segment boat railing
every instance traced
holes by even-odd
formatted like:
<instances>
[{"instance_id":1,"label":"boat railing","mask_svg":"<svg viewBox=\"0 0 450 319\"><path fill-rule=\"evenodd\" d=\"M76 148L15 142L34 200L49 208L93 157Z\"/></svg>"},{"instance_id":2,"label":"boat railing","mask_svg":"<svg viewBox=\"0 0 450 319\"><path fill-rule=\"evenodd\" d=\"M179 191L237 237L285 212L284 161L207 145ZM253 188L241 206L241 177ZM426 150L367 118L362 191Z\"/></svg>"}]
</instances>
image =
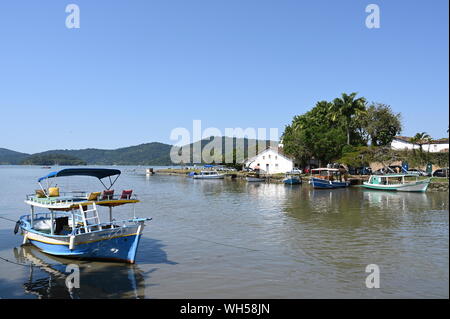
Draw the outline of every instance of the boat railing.
<instances>
[{"instance_id":1,"label":"boat railing","mask_svg":"<svg viewBox=\"0 0 450 319\"><path fill-rule=\"evenodd\" d=\"M129 196L124 196L121 194L117 194L115 195L106 195L106 196L104 199L101 194L100 197L97 201L98 202L100 202L106 200L138 200L138 196L135 194L133 194Z\"/></svg>"},{"instance_id":2,"label":"boat railing","mask_svg":"<svg viewBox=\"0 0 450 319\"><path fill-rule=\"evenodd\" d=\"M52 212L42 212L38 213L34 213L34 219L35 221L39 219L50 219L52 215ZM71 215L66 212L62 212L54 211L53 214L53 216L55 219L59 217L64 217L69 216ZM22 217L25 218L26 221L31 222L31 215L26 215Z\"/></svg>"},{"instance_id":3,"label":"boat railing","mask_svg":"<svg viewBox=\"0 0 450 319\"><path fill-rule=\"evenodd\" d=\"M73 228L72 231L71 235L77 235L85 233L90 233L94 231L104 230L109 229L113 229L135 225L140 222L143 222L150 219L145 218L141 219L137 218L132 218L134 219L117 220L113 220L113 221L94 224L88 224L86 227L81 225L77 225L77 227Z\"/></svg>"},{"instance_id":4,"label":"boat railing","mask_svg":"<svg viewBox=\"0 0 450 319\"><path fill-rule=\"evenodd\" d=\"M83 225L81 218L80 219L78 214L74 214L75 220L74 224L70 219L68 225L73 229L69 235L77 235L85 233L89 233L94 231L124 227L135 225L138 223L150 220L149 218L133 218L129 219L117 220L113 219L112 221L93 224ZM33 218L33 222L40 220L50 220L52 217L52 212L43 212L41 213L35 213ZM72 217L72 213L66 212L53 212L53 217L55 219L62 217ZM32 219L31 215L26 215L21 217L21 221L22 220L29 224L29 227L32 228L31 221L32 223ZM72 226L75 224L75 227Z\"/></svg>"},{"instance_id":5,"label":"boat railing","mask_svg":"<svg viewBox=\"0 0 450 319\"><path fill-rule=\"evenodd\" d=\"M78 202L87 199L80 197L70 197L66 196L50 197L38 197L34 194L29 194L31 195L26 195L27 202L28 201L29 201L41 204L63 205L72 204L75 202Z\"/></svg>"},{"instance_id":6,"label":"boat railing","mask_svg":"<svg viewBox=\"0 0 450 319\"><path fill-rule=\"evenodd\" d=\"M30 194L26 195L26 200L29 201L42 204L63 205L73 204L78 203L84 201L88 201L88 192L83 192L63 192L59 194L62 196L54 197L37 197L36 194ZM114 200L138 200L138 195L134 194L127 196L120 194L115 195L99 195L99 198L95 202L109 201ZM78 196L74 196L74 194L79 194Z\"/></svg>"}]
</instances>

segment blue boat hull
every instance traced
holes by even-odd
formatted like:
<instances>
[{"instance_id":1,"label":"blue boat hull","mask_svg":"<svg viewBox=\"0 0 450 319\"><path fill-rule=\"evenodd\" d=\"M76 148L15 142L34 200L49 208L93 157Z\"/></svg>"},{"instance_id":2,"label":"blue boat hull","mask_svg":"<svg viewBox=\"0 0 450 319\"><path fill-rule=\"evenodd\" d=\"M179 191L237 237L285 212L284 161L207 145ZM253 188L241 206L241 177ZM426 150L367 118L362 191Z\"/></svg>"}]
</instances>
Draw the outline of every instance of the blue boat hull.
<instances>
[{"instance_id":1,"label":"blue boat hull","mask_svg":"<svg viewBox=\"0 0 450 319\"><path fill-rule=\"evenodd\" d=\"M301 184L301 180L299 179L293 178L289 178L291 179L287 179L283 180L284 183L289 185L300 184Z\"/></svg>"},{"instance_id":2,"label":"blue boat hull","mask_svg":"<svg viewBox=\"0 0 450 319\"><path fill-rule=\"evenodd\" d=\"M339 188L348 187L349 185L349 183L347 182L343 182L331 181L323 179L317 178L311 178L311 180L310 182L313 187L319 189L328 189Z\"/></svg>"},{"instance_id":3,"label":"blue boat hull","mask_svg":"<svg viewBox=\"0 0 450 319\"><path fill-rule=\"evenodd\" d=\"M349 186L349 182L342 182L332 181L332 185L336 188L348 187Z\"/></svg>"},{"instance_id":4,"label":"blue boat hull","mask_svg":"<svg viewBox=\"0 0 450 319\"><path fill-rule=\"evenodd\" d=\"M74 249L70 250L68 245L51 244L40 241L29 239L29 242L44 252L53 255L59 256L92 259L118 261L134 263L141 235L129 235L131 236L118 237L106 240L97 241L89 243L79 244L74 247Z\"/></svg>"}]
</instances>

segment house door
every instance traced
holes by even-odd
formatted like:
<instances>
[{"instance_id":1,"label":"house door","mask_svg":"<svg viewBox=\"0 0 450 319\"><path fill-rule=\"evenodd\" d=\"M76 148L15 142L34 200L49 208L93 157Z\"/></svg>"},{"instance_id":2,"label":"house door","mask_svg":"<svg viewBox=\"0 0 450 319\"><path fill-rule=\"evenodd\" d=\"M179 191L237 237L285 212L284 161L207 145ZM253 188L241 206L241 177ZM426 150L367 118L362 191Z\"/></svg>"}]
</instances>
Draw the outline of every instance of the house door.
<instances>
[{"instance_id":1,"label":"house door","mask_svg":"<svg viewBox=\"0 0 450 319\"><path fill-rule=\"evenodd\" d=\"M266 172L269 173L269 164L266 164Z\"/></svg>"}]
</instances>

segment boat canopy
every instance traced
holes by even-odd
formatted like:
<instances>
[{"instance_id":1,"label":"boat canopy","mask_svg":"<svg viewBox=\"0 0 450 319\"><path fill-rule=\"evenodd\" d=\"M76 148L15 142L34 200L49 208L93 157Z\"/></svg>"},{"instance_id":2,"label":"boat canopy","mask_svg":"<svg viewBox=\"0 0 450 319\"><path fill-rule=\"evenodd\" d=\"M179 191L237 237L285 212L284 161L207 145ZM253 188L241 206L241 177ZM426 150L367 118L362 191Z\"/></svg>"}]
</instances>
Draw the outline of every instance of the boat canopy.
<instances>
[{"instance_id":1,"label":"boat canopy","mask_svg":"<svg viewBox=\"0 0 450 319\"><path fill-rule=\"evenodd\" d=\"M69 169L65 169L49 173L49 174L38 179L38 183L44 180L57 177L72 176L88 176L97 177L106 189L110 189L114 184L117 180L122 171L115 169L91 168L71 168ZM108 177L109 177L110 185L109 187L103 183L102 179ZM116 175L118 176L112 182L111 177Z\"/></svg>"},{"instance_id":2,"label":"boat canopy","mask_svg":"<svg viewBox=\"0 0 450 319\"><path fill-rule=\"evenodd\" d=\"M121 174L121 171L116 169L111 169L91 168L73 168L69 169L65 169L49 173L49 174L38 179L38 182L50 178L68 176L88 176L97 177L98 179L102 179L108 177Z\"/></svg>"}]
</instances>

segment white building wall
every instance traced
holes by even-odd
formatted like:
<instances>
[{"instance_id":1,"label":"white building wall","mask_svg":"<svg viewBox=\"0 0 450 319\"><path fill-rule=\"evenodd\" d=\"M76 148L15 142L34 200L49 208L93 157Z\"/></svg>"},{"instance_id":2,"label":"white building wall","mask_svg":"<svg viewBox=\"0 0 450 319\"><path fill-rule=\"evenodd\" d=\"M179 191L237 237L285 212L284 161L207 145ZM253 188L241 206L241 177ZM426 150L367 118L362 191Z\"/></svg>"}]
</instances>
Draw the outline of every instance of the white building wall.
<instances>
[{"instance_id":1,"label":"white building wall","mask_svg":"<svg viewBox=\"0 0 450 319\"><path fill-rule=\"evenodd\" d=\"M414 149L418 149L421 148L417 145L403 141L394 139L391 143L391 148L397 150L406 149L410 149L410 150Z\"/></svg>"},{"instance_id":2,"label":"white building wall","mask_svg":"<svg viewBox=\"0 0 450 319\"><path fill-rule=\"evenodd\" d=\"M449 150L449 144L426 144L424 145L423 146L423 150L428 152L440 152L444 150L445 149Z\"/></svg>"},{"instance_id":3,"label":"white building wall","mask_svg":"<svg viewBox=\"0 0 450 319\"><path fill-rule=\"evenodd\" d=\"M394 149L398 150L403 149L410 149L408 150L416 149L420 149L419 145L414 144L399 140L393 140L391 143L391 148ZM422 149L427 152L440 152L445 149L449 149L449 144L447 143L445 144L426 144L422 145Z\"/></svg>"},{"instance_id":4,"label":"white building wall","mask_svg":"<svg viewBox=\"0 0 450 319\"><path fill-rule=\"evenodd\" d=\"M285 173L291 171L292 171L294 165L292 160L289 159L283 155L280 154L274 150L269 149L262 152L256 156L244 162L244 165L249 167L253 169L259 164L261 170L262 170L269 174Z\"/></svg>"}]
</instances>

